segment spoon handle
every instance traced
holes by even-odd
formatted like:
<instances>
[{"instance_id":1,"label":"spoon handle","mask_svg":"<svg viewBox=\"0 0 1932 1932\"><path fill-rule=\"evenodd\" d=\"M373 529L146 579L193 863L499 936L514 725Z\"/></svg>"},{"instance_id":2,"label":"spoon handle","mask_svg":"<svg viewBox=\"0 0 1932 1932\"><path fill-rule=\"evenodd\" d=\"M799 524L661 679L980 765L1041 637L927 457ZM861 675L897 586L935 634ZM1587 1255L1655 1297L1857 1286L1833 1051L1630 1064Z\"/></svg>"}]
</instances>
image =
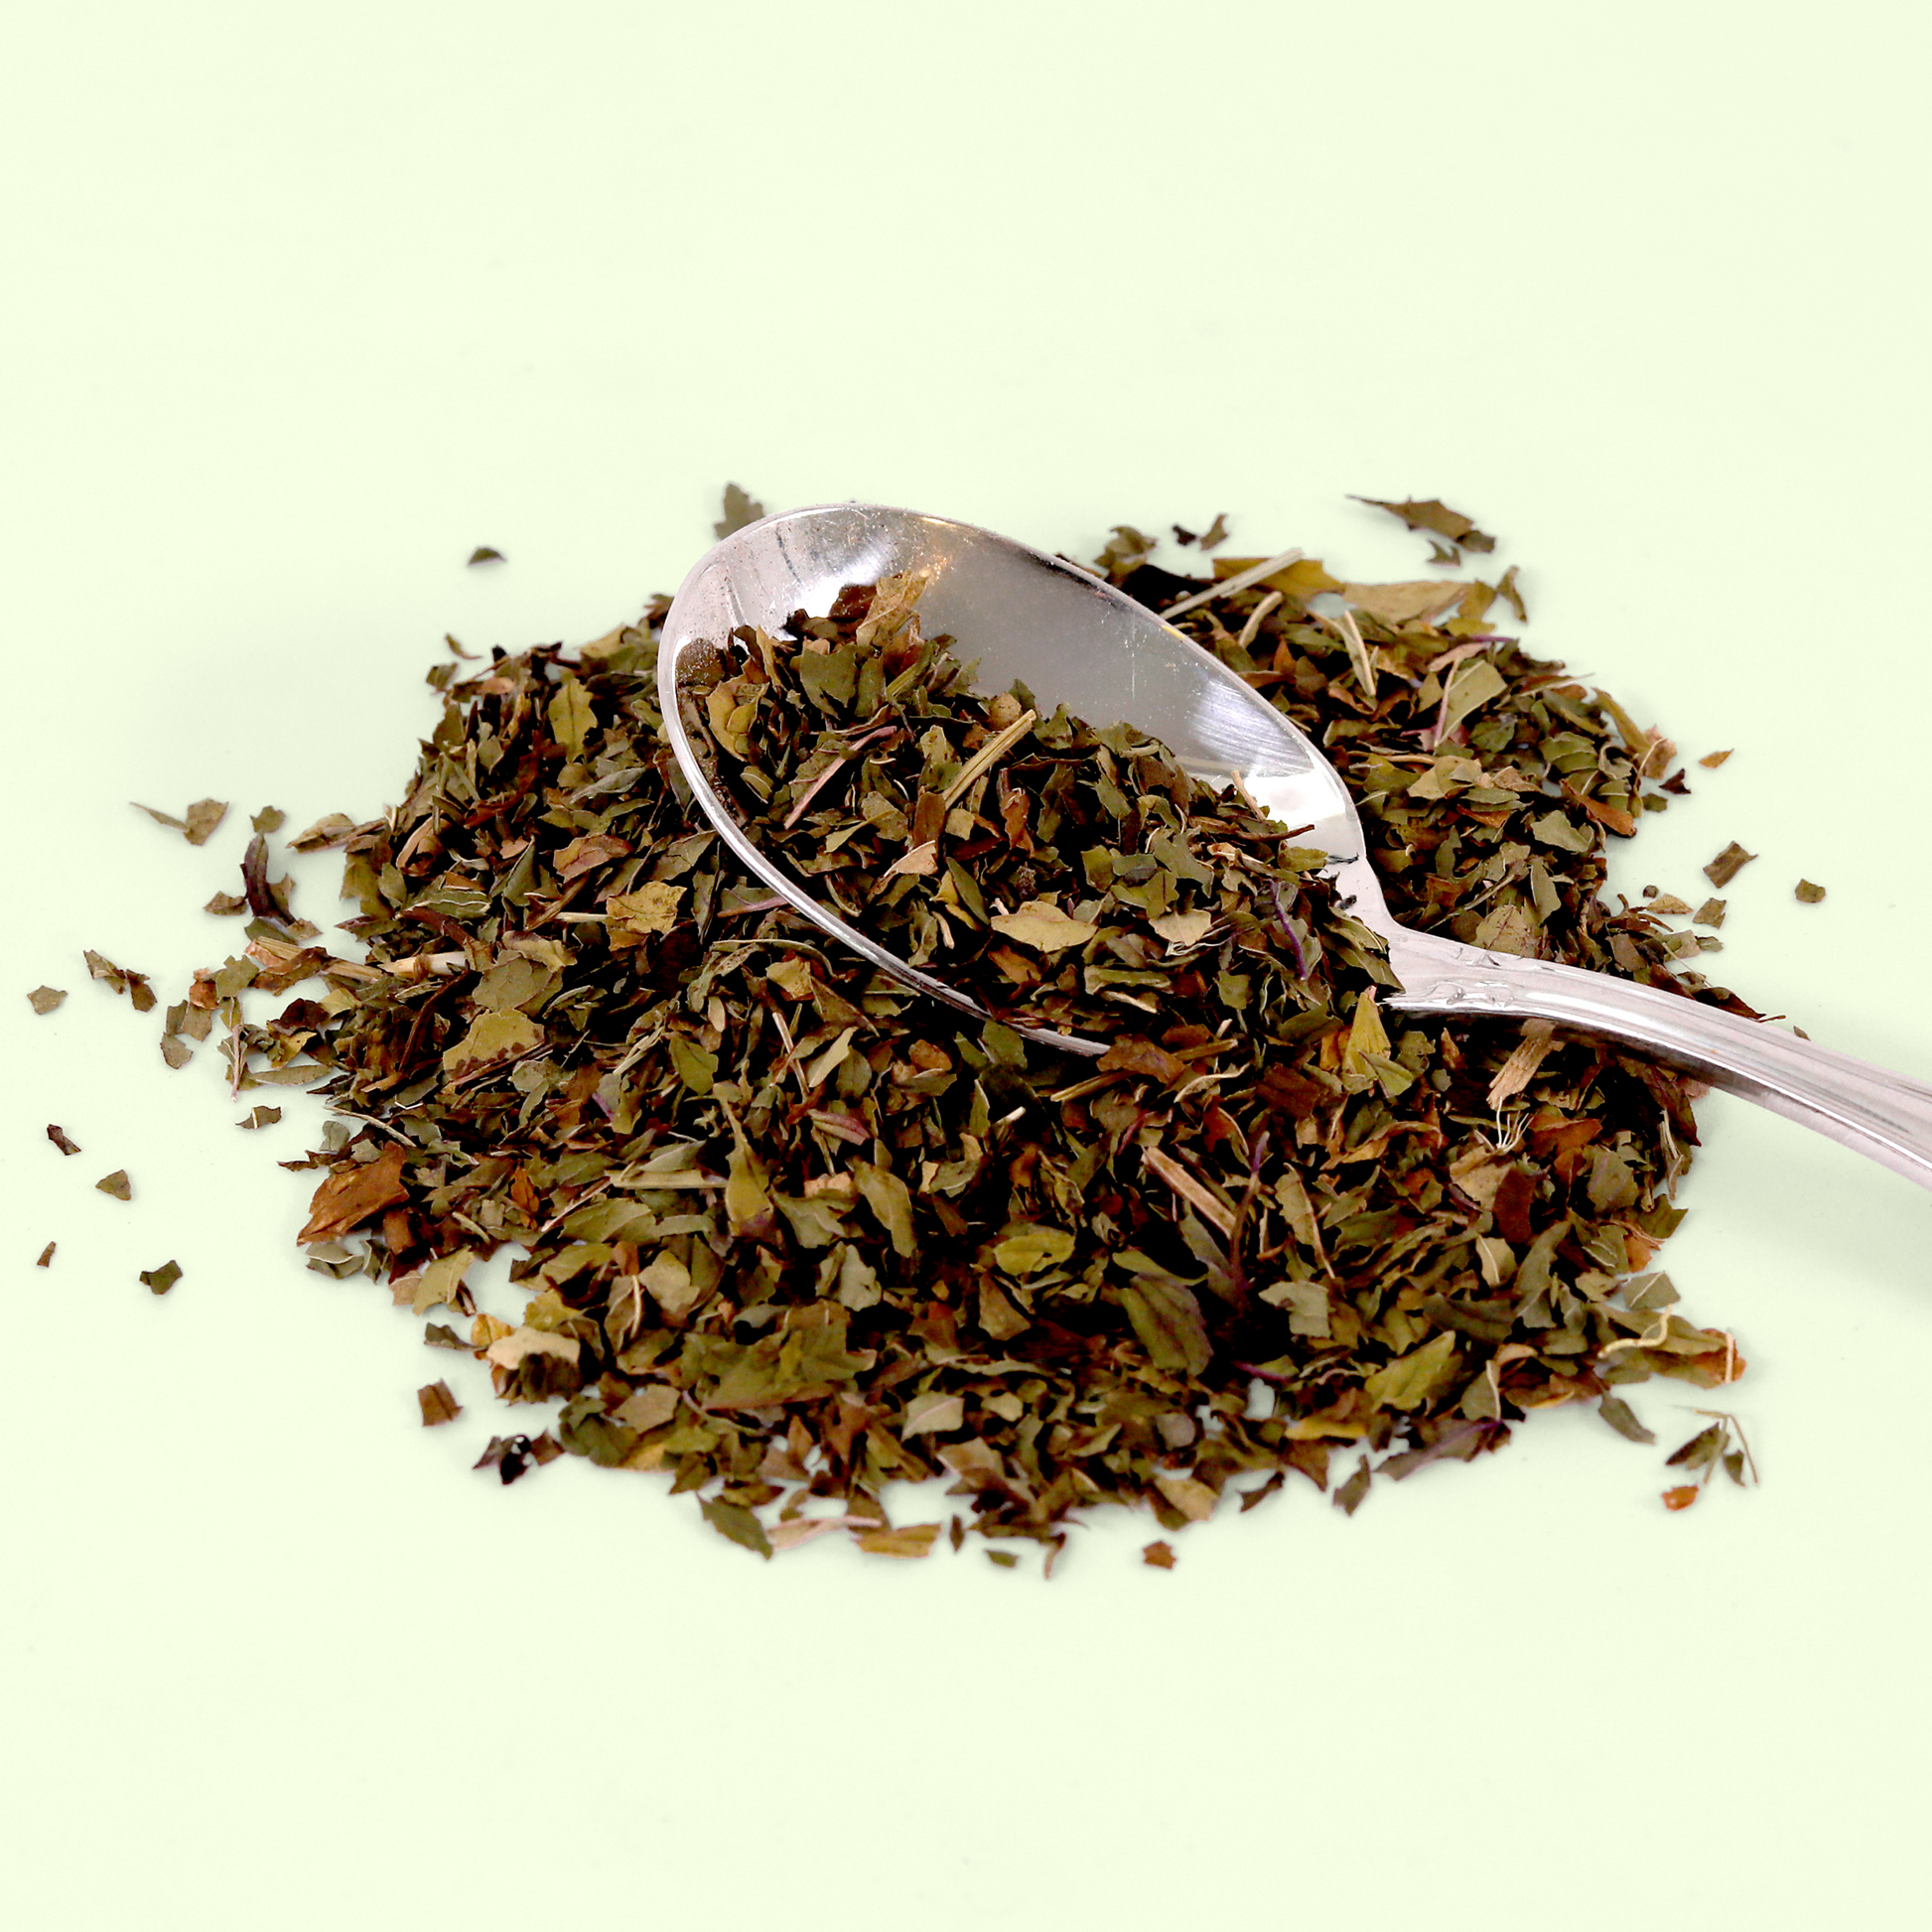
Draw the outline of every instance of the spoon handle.
<instances>
[{"instance_id":1,"label":"spoon handle","mask_svg":"<svg viewBox=\"0 0 1932 1932\"><path fill-rule=\"evenodd\" d=\"M1932 1189L1932 1087L1688 998L1586 969L1479 949L1430 934L1398 929L1390 941L1390 961L1404 989L1384 1002L1392 1010L1541 1019L1624 1042L1838 1141Z\"/></svg>"}]
</instances>

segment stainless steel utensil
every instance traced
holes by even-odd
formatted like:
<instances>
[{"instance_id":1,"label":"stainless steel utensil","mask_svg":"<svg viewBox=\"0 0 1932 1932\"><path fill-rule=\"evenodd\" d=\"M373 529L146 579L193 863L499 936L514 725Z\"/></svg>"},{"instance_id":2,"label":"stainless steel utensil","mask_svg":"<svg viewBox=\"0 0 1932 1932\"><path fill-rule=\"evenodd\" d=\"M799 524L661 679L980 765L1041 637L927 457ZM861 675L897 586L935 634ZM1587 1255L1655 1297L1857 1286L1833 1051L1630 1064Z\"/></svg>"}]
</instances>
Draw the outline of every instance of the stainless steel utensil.
<instances>
[{"instance_id":1,"label":"stainless steel utensil","mask_svg":"<svg viewBox=\"0 0 1932 1932\"><path fill-rule=\"evenodd\" d=\"M1124 719L1164 741L1187 770L1218 786L1237 778L1258 804L1335 859L1330 871L1355 916L1385 937L1402 992L1385 1000L1390 1010L1543 1020L1622 1041L1837 1140L1932 1188L1932 1087L1693 1000L1569 965L1492 952L1403 927L1391 915L1369 861L1354 804L1338 775L1308 738L1228 668L1147 609L1075 566L970 524L876 504L838 504L783 512L732 534L701 559L684 581L663 628L657 677L666 732L701 809L748 870L850 949L915 989L983 1019L983 1010L940 978L910 966L817 900L752 840L697 757L679 699L679 669L747 621L775 630L795 609L822 615L841 587L915 569L931 577L920 608L928 629L957 635L989 691L1023 679L1047 711L1058 704L1100 725ZM1074 1052L1099 1054L1106 1042L1041 1032L1029 1035Z\"/></svg>"}]
</instances>

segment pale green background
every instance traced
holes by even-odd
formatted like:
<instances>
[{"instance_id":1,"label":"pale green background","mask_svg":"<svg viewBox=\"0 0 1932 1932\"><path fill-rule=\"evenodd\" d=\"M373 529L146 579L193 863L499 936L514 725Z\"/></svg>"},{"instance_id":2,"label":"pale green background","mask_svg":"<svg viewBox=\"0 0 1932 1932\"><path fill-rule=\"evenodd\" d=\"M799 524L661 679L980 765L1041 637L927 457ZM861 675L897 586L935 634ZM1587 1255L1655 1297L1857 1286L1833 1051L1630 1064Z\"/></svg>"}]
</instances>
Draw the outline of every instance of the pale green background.
<instances>
[{"instance_id":1,"label":"pale green background","mask_svg":"<svg viewBox=\"0 0 1932 1932\"><path fill-rule=\"evenodd\" d=\"M1382 1491L1349 1523L1307 1490L1184 1537L1172 1576L1137 1564L1146 1521L1088 1531L1050 1586L968 1559L871 1565L822 1545L761 1568L644 1481L561 1463L507 1493L466 1468L499 1413L377 1293L305 1273L291 1247L300 1121L242 1140L208 1061L166 1073L154 1029L78 976L83 944L152 972L169 997L233 934L193 909L233 876L241 814L199 854L127 810L127 798L372 813L392 797L433 715L419 679L445 628L478 646L592 636L679 580L732 477L776 505L857 495L940 510L1090 555L1111 521L1234 518L1237 550L1302 543L1361 576L1417 574L1423 546L1343 498L1437 492L1480 515L1523 563L1540 647L1592 670L1695 755L1740 748L1644 838L1622 880L1702 897L1698 867L1731 837L1764 855L1732 888L1722 977L1850 1051L1932 1076L1926 958L1925 12L1904 4L1368 5L87 6L16 19L0 84L7 888L4 1527L0 1561L0 1897L18 1928L1004 1927L1917 1924L1927 1707L1922 1388L1932 1337L1922 1193L1799 1130L1717 1099L1671 1268L1695 1315L1736 1329L1753 1368L1735 1396L1768 1480L1667 1517L1659 1461L1584 1414L1543 1416L1494 1461ZM472 1406L454 1429L423 1433L410 1391L445 1370ZM1637 1407L1676 1442L1694 1394L1665 1390ZM174 1255L187 1277L159 1303L133 1277ZM43 1022L20 996L44 979L74 991ZM53 1118L86 1150L65 1163L39 1138ZM127 1166L131 1206L90 1187Z\"/></svg>"}]
</instances>

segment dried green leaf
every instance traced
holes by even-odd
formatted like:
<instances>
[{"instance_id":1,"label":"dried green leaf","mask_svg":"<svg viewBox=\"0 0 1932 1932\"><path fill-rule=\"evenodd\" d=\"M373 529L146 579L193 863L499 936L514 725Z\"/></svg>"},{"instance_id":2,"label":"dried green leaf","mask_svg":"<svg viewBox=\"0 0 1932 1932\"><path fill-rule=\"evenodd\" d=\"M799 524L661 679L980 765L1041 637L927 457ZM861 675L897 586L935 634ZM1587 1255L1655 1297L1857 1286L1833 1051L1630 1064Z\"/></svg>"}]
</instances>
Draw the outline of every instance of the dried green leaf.
<instances>
[{"instance_id":1,"label":"dried green leaf","mask_svg":"<svg viewBox=\"0 0 1932 1932\"><path fill-rule=\"evenodd\" d=\"M1464 549L1480 552L1493 551L1496 539L1477 528L1471 519L1434 499L1396 501L1355 496L1354 500L1382 509L1400 518L1407 529L1431 532Z\"/></svg>"},{"instance_id":2,"label":"dried green leaf","mask_svg":"<svg viewBox=\"0 0 1932 1932\"><path fill-rule=\"evenodd\" d=\"M1613 1394L1605 1394L1598 1402L1598 1413L1617 1433L1634 1442L1647 1445L1656 1442L1655 1434L1641 1423L1627 1403Z\"/></svg>"},{"instance_id":3,"label":"dried green leaf","mask_svg":"<svg viewBox=\"0 0 1932 1932\"><path fill-rule=\"evenodd\" d=\"M112 1173L95 1182L96 1188L122 1201L131 1200L131 1183L126 1171L120 1170Z\"/></svg>"},{"instance_id":4,"label":"dried green leaf","mask_svg":"<svg viewBox=\"0 0 1932 1932\"><path fill-rule=\"evenodd\" d=\"M158 1297L167 1294L181 1277L183 1271L175 1261L170 1260L154 1270L140 1271L139 1279Z\"/></svg>"},{"instance_id":5,"label":"dried green leaf","mask_svg":"<svg viewBox=\"0 0 1932 1932\"><path fill-rule=\"evenodd\" d=\"M772 1554L772 1547L763 1527L755 1513L745 1506L721 1500L706 1499L700 1504L704 1517L721 1535L768 1560Z\"/></svg>"},{"instance_id":6,"label":"dried green leaf","mask_svg":"<svg viewBox=\"0 0 1932 1932\"><path fill-rule=\"evenodd\" d=\"M715 538L721 541L738 530L761 519L765 514L764 508L736 483L728 483L724 489L722 517L713 525Z\"/></svg>"}]
</instances>

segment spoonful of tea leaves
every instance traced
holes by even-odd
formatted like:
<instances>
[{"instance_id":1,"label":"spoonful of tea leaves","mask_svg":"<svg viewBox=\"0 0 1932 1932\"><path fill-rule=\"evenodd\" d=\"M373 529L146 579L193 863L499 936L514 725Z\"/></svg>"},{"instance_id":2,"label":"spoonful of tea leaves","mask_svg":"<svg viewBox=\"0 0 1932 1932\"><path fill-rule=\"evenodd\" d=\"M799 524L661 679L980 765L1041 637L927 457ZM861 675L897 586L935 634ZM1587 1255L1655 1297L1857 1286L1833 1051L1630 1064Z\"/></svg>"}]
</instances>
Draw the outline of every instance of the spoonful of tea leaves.
<instances>
[{"instance_id":1,"label":"spoonful of tea leaves","mask_svg":"<svg viewBox=\"0 0 1932 1932\"><path fill-rule=\"evenodd\" d=\"M1295 580L1293 555L1259 564L1158 612L1080 567L972 525L880 505L844 504L790 511L732 532L692 569L666 618L656 669L665 731L695 801L751 874L876 968L955 1008L1067 1051L1103 1056L1136 1016L1158 1016L1176 964L1164 955L1126 960L1106 936L1108 904L1138 906L1182 962L1219 921L1247 921L1293 965L1300 943L1289 897L1301 872L1325 874L1387 987L1367 1001L1356 1052L1373 1056L1379 1010L1520 1019L1542 1025L1525 1049L1558 1027L1618 1040L1815 1129L1932 1187L1932 1088L1739 1016L1667 974L1645 983L1541 957L1526 921L1480 921L1480 945L1400 924L1390 911L1354 792L1286 712L1171 619L1227 598ZM1513 807L1527 791L1548 795L1535 835L1555 848L1630 814L1591 768L1567 769L1561 747L1526 776L1492 730L1471 738L1463 725L1504 684L1478 635L1425 668L1392 661L1345 610L1337 625L1364 718L1375 715L1382 679L1434 680L1441 703L1408 763L1370 767L1377 791L1450 786ZM1175 764L1199 783L1183 798L1158 776ZM987 897L988 855L998 856L999 891ZM1079 830L1078 873L1060 829Z\"/></svg>"}]
</instances>

